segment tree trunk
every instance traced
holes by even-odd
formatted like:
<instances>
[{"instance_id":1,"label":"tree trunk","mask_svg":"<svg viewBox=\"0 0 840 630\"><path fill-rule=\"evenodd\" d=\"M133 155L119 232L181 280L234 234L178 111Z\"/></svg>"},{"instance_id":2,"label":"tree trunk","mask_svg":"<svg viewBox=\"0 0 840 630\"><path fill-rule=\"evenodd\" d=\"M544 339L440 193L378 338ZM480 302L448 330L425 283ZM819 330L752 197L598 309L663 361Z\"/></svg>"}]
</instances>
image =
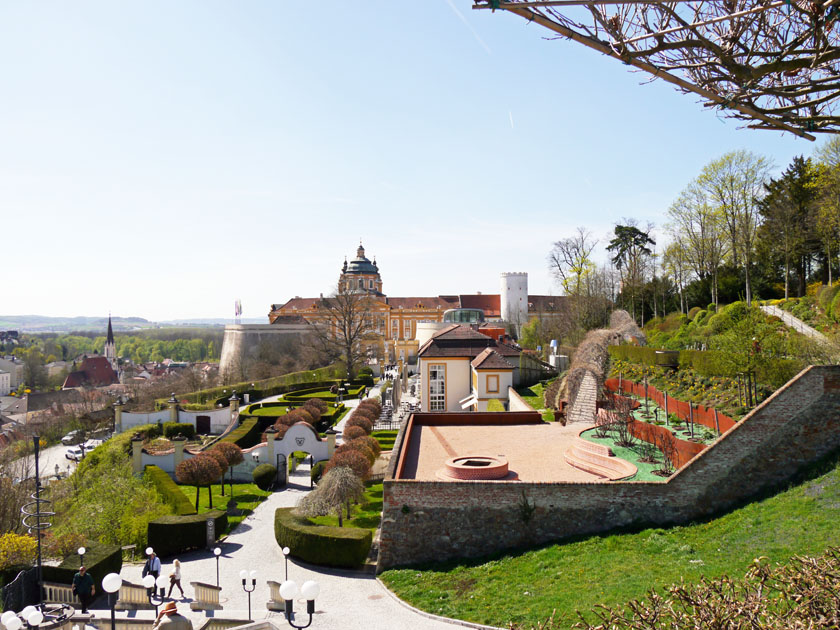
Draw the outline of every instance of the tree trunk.
<instances>
[{"instance_id":1,"label":"tree trunk","mask_svg":"<svg viewBox=\"0 0 840 630\"><path fill-rule=\"evenodd\" d=\"M213 510L212 497L212 484L208 484L207 488L208 490L208 494L209 508Z\"/></svg>"},{"instance_id":2,"label":"tree trunk","mask_svg":"<svg viewBox=\"0 0 840 630\"><path fill-rule=\"evenodd\" d=\"M831 286L832 284L832 273L831 262L830 245L828 245L826 249L826 263L828 274L828 285Z\"/></svg>"},{"instance_id":3,"label":"tree trunk","mask_svg":"<svg viewBox=\"0 0 840 630\"><path fill-rule=\"evenodd\" d=\"M338 515L339 528L343 526L343 506L339 503L337 511Z\"/></svg>"},{"instance_id":4,"label":"tree trunk","mask_svg":"<svg viewBox=\"0 0 840 630\"><path fill-rule=\"evenodd\" d=\"M221 492L221 496L225 496L225 491L224 474L223 474L220 480Z\"/></svg>"},{"instance_id":5,"label":"tree trunk","mask_svg":"<svg viewBox=\"0 0 840 630\"><path fill-rule=\"evenodd\" d=\"M230 490L230 494L232 500L233 498L233 468L231 465L230 472L229 480Z\"/></svg>"},{"instance_id":6,"label":"tree trunk","mask_svg":"<svg viewBox=\"0 0 840 630\"><path fill-rule=\"evenodd\" d=\"M784 297L786 301L789 297L789 278L790 268L789 259L787 255L785 258L785 276Z\"/></svg>"},{"instance_id":7,"label":"tree trunk","mask_svg":"<svg viewBox=\"0 0 840 630\"><path fill-rule=\"evenodd\" d=\"M196 485L196 493L195 506L196 512L198 512L199 506L199 495L200 487Z\"/></svg>"},{"instance_id":8,"label":"tree trunk","mask_svg":"<svg viewBox=\"0 0 840 630\"><path fill-rule=\"evenodd\" d=\"M745 266L745 292L746 302L748 306L751 306L752 301L751 288L750 277L749 264L749 260L747 260Z\"/></svg>"}]
</instances>

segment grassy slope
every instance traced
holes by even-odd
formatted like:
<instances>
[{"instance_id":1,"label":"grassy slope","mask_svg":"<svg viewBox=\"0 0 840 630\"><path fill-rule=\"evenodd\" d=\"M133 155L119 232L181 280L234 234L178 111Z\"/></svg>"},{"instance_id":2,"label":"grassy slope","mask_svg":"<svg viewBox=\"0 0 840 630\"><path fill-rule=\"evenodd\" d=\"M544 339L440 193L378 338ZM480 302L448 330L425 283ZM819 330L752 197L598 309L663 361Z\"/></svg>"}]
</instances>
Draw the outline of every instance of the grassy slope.
<instances>
[{"instance_id":1,"label":"grassy slope","mask_svg":"<svg viewBox=\"0 0 840 630\"><path fill-rule=\"evenodd\" d=\"M393 450L393 448L398 431L396 430L379 430L371 432L371 436L375 438L379 443L383 451Z\"/></svg>"},{"instance_id":2,"label":"grassy slope","mask_svg":"<svg viewBox=\"0 0 840 630\"><path fill-rule=\"evenodd\" d=\"M383 504L383 484L380 482L365 488L365 496L359 505L351 506L351 517L350 521L344 520L343 526L347 527L368 528L375 531L379 526ZM338 523L337 516L329 515L330 516L313 517L309 518L314 524L337 527Z\"/></svg>"},{"instance_id":3,"label":"grassy slope","mask_svg":"<svg viewBox=\"0 0 840 630\"><path fill-rule=\"evenodd\" d=\"M228 514L228 531L232 531L234 527L246 517L267 497L272 493L261 490L254 483L233 483L233 495L238 513ZM225 484L225 496L221 496L221 488L219 484L212 485L213 509L225 510L231 497L229 485ZM201 487L199 495L199 514L209 510L208 493L206 487ZM179 484L179 487L191 503L195 506L195 486Z\"/></svg>"},{"instance_id":4,"label":"grassy slope","mask_svg":"<svg viewBox=\"0 0 840 630\"><path fill-rule=\"evenodd\" d=\"M549 422L554 421L554 417L553 413L545 408L544 396L545 384L541 382L534 385L528 388L521 388L516 391L522 398L526 402L537 411L541 411L543 416L543 420Z\"/></svg>"},{"instance_id":5,"label":"grassy slope","mask_svg":"<svg viewBox=\"0 0 840 630\"><path fill-rule=\"evenodd\" d=\"M613 605L642 597L647 589L686 580L693 581L702 575L714 577L725 573L742 577L754 557L765 556L778 563L796 554L818 554L828 546L838 544L837 522L840 517L840 467L836 459L821 467L823 474L814 473L809 481L741 508L712 521L668 529L652 529L634 533L590 537L582 540L499 557L478 563L446 564L429 568L393 570L382 573L382 579L394 592L409 603L429 612L504 627L510 622L528 627L546 620L555 609L559 627L569 627L577 619L575 610L588 610L598 603Z\"/></svg>"}]
</instances>

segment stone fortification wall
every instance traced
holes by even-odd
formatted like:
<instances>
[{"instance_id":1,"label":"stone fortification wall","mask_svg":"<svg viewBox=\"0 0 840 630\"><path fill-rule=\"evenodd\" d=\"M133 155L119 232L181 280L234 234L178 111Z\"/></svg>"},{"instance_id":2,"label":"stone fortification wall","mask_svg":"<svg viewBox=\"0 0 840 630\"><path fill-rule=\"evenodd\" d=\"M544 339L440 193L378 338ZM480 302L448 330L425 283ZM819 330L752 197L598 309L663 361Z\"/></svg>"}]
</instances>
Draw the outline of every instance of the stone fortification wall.
<instances>
[{"instance_id":1,"label":"stone fortification wall","mask_svg":"<svg viewBox=\"0 0 840 630\"><path fill-rule=\"evenodd\" d=\"M279 323L267 325L226 325L224 333L220 361L220 375L233 374L243 372L249 363L261 360L272 361L280 357L288 346L309 333L309 324L302 322L298 323Z\"/></svg>"},{"instance_id":2,"label":"stone fortification wall","mask_svg":"<svg viewBox=\"0 0 840 630\"><path fill-rule=\"evenodd\" d=\"M627 526L659 526L686 522L720 512L790 479L799 469L840 448L840 366L807 368L665 483L647 482L550 483L490 482L438 482L386 479L378 569L454 558L483 556L501 550L544 543L582 534L593 534Z\"/></svg>"}]
</instances>

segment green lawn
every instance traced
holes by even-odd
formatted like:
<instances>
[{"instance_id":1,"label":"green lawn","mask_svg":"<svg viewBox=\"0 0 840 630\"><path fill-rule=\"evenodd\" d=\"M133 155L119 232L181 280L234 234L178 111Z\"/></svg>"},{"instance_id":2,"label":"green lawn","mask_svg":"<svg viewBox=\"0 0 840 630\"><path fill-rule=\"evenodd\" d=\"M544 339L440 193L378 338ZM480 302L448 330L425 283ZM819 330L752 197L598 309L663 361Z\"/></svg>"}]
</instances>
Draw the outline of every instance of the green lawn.
<instances>
[{"instance_id":1,"label":"green lawn","mask_svg":"<svg viewBox=\"0 0 840 630\"><path fill-rule=\"evenodd\" d=\"M538 383L530 387L516 390L523 400L536 410L541 412L545 422L554 422L554 415L552 411L546 409L544 399L544 393L546 386L551 381L544 383Z\"/></svg>"},{"instance_id":2,"label":"green lawn","mask_svg":"<svg viewBox=\"0 0 840 630\"><path fill-rule=\"evenodd\" d=\"M371 436L375 438L379 443L383 451L392 450L393 448L398 431L396 430L379 430L371 432Z\"/></svg>"},{"instance_id":3,"label":"green lawn","mask_svg":"<svg viewBox=\"0 0 840 630\"><path fill-rule=\"evenodd\" d=\"M351 505L351 519L342 521L344 527L368 528L375 532L380 523L383 504L383 485L380 481L365 488L365 496L359 505ZM338 527L338 516L331 515L311 518L310 519L314 524Z\"/></svg>"},{"instance_id":4,"label":"green lawn","mask_svg":"<svg viewBox=\"0 0 840 630\"><path fill-rule=\"evenodd\" d=\"M654 474L653 471L661 468L661 463L655 463L640 462L641 452L641 446L639 441L632 447L625 447L617 446L611 437L603 438L595 437L594 430L590 430L583 433L580 437L597 444L602 444L611 448L615 456L630 462L637 467L637 473L626 480L631 481L653 481L664 482L667 478ZM661 462L662 457L660 452L657 449L657 461Z\"/></svg>"},{"instance_id":5,"label":"green lawn","mask_svg":"<svg viewBox=\"0 0 840 630\"><path fill-rule=\"evenodd\" d=\"M228 529L226 533L230 532L236 525L253 512L259 503L271 494L271 492L260 490L254 483L233 483L233 494L235 505L228 505L231 497L229 485L225 484L225 496L221 496L221 488L217 483L212 486L213 509L228 509ZM209 504L207 488L202 486L199 495L199 514L209 510ZM180 485L178 486L194 506L196 486Z\"/></svg>"},{"instance_id":6,"label":"green lawn","mask_svg":"<svg viewBox=\"0 0 840 630\"><path fill-rule=\"evenodd\" d=\"M556 628L570 627L577 619L576 610L589 611L597 604L615 605L644 596L647 589L685 581L696 581L700 576L715 577L728 574L742 578L753 558L766 555L772 562L783 562L796 554L817 554L838 543L837 524L840 514L840 467L835 459L811 479L780 493L745 506L715 520L671 529L649 529L641 532L590 537L582 540L473 562L450 563L431 567L385 571L380 577L400 598L428 612L495 626L531 628L545 621L555 611Z\"/></svg>"}]
</instances>

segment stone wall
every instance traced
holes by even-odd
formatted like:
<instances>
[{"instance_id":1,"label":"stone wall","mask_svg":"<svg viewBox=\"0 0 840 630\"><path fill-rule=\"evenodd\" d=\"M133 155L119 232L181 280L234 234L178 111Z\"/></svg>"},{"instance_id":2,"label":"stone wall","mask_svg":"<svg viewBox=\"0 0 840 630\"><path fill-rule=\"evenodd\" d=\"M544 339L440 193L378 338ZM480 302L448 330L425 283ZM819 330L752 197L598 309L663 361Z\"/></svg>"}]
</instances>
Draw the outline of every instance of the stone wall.
<instances>
[{"instance_id":1,"label":"stone wall","mask_svg":"<svg viewBox=\"0 0 840 630\"><path fill-rule=\"evenodd\" d=\"M297 340L302 336L309 334L309 324L304 323L280 323L268 325L227 325L225 328L220 359L220 374L224 376L230 373L235 377L240 373L245 371L249 363L260 360L272 361L277 359L284 352L287 345Z\"/></svg>"},{"instance_id":2,"label":"stone wall","mask_svg":"<svg viewBox=\"0 0 840 630\"><path fill-rule=\"evenodd\" d=\"M622 527L659 526L682 523L724 511L770 488L780 486L804 466L840 448L840 366L807 368L665 483L647 482L547 483L496 482L440 482L386 479L378 569L455 558L484 556L505 549L530 546L578 535L594 534Z\"/></svg>"}]
</instances>

